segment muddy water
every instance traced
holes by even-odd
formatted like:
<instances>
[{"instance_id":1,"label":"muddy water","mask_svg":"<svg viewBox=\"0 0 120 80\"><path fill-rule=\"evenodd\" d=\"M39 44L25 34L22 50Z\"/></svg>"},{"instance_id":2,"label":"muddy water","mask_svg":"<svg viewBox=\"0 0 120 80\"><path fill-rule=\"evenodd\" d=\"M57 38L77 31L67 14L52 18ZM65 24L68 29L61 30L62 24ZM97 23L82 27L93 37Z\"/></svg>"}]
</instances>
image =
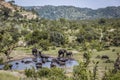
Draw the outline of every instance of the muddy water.
<instances>
[{"instance_id":1,"label":"muddy water","mask_svg":"<svg viewBox=\"0 0 120 80\"><path fill-rule=\"evenodd\" d=\"M42 62L42 59L38 57L36 58L32 59L34 58L27 58L19 60L11 61L7 63L12 64L12 68L10 69L15 70L19 70L30 69L34 67L36 69L37 69L36 64L37 63L42 63L42 65L40 66L50 68L51 66L50 67L51 63L51 60L52 62L53 58L44 59L43 58L44 62ZM56 67L64 68L64 67L68 68L72 68L74 66L78 65L78 62L72 59L69 59L64 62L66 64L62 65L61 65L55 62L54 65L56 65ZM0 69L3 69L4 65L0 65Z\"/></svg>"}]
</instances>

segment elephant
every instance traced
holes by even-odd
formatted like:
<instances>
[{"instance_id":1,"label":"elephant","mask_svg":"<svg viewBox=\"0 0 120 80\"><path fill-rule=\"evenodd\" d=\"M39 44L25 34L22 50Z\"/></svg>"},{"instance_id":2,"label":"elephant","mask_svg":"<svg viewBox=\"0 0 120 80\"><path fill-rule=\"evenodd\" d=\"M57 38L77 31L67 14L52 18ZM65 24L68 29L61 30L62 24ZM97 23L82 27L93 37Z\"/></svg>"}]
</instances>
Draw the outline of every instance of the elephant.
<instances>
[{"instance_id":1,"label":"elephant","mask_svg":"<svg viewBox=\"0 0 120 80\"><path fill-rule=\"evenodd\" d=\"M17 62L14 64L18 65L20 63Z\"/></svg>"},{"instance_id":2,"label":"elephant","mask_svg":"<svg viewBox=\"0 0 120 80\"><path fill-rule=\"evenodd\" d=\"M24 60L21 60L21 63L24 63Z\"/></svg>"},{"instance_id":3,"label":"elephant","mask_svg":"<svg viewBox=\"0 0 120 80\"><path fill-rule=\"evenodd\" d=\"M35 62L37 62L37 58L35 58L31 59Z\"/></svg>"},{"instance_id":4,"label":"elephant","mask_svg":"<svg viewBox=\"0 0 120 80\"><path fill-rule=\"evenodd\" d=\"M66 58L57 58L58 61L65 62L69 59Z\"/></svg>"},{"instance_id":5,"label":"elephant","mask_svg":"<svg viewBox=\"0 0 120 80\"><path fill-rule=\"evenodd\" d=\"M23 63L27 64L32 63L32 61L26 61Z\"/></svg>"},{"instance_id":6,"label":"elephant","mask_svg":"<svg viewBox=\"0 0 120 80\"><path fill-rule=\"evenodd\" d=\"M42 63L36 63L36 68L39 69L37 68L42 68Z\"/></svg>"},{"instance_id":7,"label":"elephant","mask_svg":"<svg viewBox=\"0 0 120 80\"><path fill-rule=\"evenodd\" d=\"M46 62L46 59L45 58L41 58L41 62L44 63Z\"/></svg>"},{"instance_id":8,"label":"elephant","mask_svg":"<svg viewBox=\"0 0 120 80\"><path fill-rule=\"evenodd\" d=\"M106 55L104 55L100 58L103 59L108 59L110 58Z\"/></svg>"},{"instance_id":9,"label":"elephant","mask_svg":"<svg viewBox=\"0 0 120 80\"><path fill-rule=\"evenodd\" d=\"M66 62L58 61L56 62L61 66L66 64L64 63Z\"/></svg>"},{"instance_id":10,"label":"elephant","mask_svg":"<svg viewBox=\"0 0 120 80\"><path fill-rule=\"evenodd\" d=\"M56 66L53 61L52 61L50 65L50 67L56 67Z\"/></svg>"},{"instance_id":11,"label":"elephant","mask_svg":"<svg viewBox=\"0 0 120 80\"><path fill-rule=\"evenodd\" d=\"M71 52L66 52L66 57L70 57L70 59L72 55L73 57L73 53Z\"/></svg>"},{"instance_id":12,"label":"elephant","mask_svg":"<svg viewBox=\"0 0 120 80\"><path fill-rule=\"evenodd\" d=\"M60 49L58 52L58 57L61 57L61 54L63 58L64 56L64 55L66 52L66 50L64 49Z\"/></svg>"},{"instance_id":13,"label":"elephant","mask_svg":"<svg viewBox=\"0 0 120 80\"><path fill-rule=\"evenodd\" d=\"M33 54L36 58L37 56L37 52L38 52L37 48L33 48L32 51L32 56Z\"/></svg>"},{"instance_id":14,"label":"elephant","mask_svg":"<svg viewBox=\"0 0 120 80\"><path fill-rule=\"evenodd\" d=\"M42 55L42 51L38 51L38 55L41 56Z\"/></svg>"}]
</instances>

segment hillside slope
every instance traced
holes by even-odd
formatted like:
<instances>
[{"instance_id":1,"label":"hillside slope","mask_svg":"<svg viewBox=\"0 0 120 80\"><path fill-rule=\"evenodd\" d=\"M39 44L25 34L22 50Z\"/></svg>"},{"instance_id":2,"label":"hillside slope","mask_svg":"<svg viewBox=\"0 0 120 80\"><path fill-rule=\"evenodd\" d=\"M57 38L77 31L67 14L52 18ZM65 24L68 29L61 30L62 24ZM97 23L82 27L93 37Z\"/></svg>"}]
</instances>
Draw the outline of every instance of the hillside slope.
<instances>
[{"instance_id":1,"label":"hillside slope","mask_svg":"<svg viewBox=\"0 0 120 80\"><path fill-rule=\"evenodd\" d=\"M10 17L15 18L13 17L20 18L33 19L37 18L37 15L34 13L33 12L24 10L22 7L16 5L9 2L5 2L4 0L0 0L0 16Z\"/></svg>"},{"instance_id":2,"label":"hillside slope","mask_svg":"<svg viewBox=\"0 0 120 80\"><path fill-rule=\"evenodd\" d=\"M24 7L25 9L35 11L39 14L40 17L50 19L55 19L64 18L72 20L76 20L89 19L104 18L120 18L120 6L116 7L110 7L102 8L94 10L89 8L82 8L70 6L52 6L49 5L45 6L32 6Z\"/></svg>"}]
</instances>

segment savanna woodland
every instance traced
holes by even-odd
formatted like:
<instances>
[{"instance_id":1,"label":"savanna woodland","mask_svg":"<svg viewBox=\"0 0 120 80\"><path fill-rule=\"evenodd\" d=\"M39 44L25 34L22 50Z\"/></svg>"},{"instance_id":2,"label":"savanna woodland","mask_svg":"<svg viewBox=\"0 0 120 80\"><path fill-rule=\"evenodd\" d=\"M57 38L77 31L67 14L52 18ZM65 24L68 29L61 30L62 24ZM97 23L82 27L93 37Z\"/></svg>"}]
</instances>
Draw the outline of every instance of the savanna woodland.
<instances>
[{"instance_id":1,"label":"savanna woodland","mask_svg":"<svg viewBox=\"0 0 120 80\"><path fill-rule=\"evenodd\" d=\"M80 20L80 19L75 20L71 20L63 18L55 19L47 19L40 17L36 11L32 9L31 11L23 8L16 5L14 1L5 2L4 0L0 0L0 65L4 65L4 66L0 71L0 80L120 80L120 19L119 17L115 18L101 18ZM45 55L55 57L60 57L67 59L73 59L77 61L78 65L75 66L68 69L67 67L61 68L57 67L53 64L51 68L44 67L38 68L40 69L31 68L27 68L23 70L14 70L10 68L14 66L8 62L14 61L16 60L30 57L31 58L37 57L39 56L31 53L36 51L36 49L42 51L38 53L44 55L40 57L45 57ZM59 50L66 50L72 53L72 56L66 58L66 56L64 55L60 55L58 56ZM45 63L45 61L42 61L41 65ZM20 63L16 63L17 66ZM29 61L24 63L29 63ZM117 12L120 13L120 10ZM56 59L53 60L56 61ZM20 61L23 62L25 61Z\"/></svg>"}]
</instances>

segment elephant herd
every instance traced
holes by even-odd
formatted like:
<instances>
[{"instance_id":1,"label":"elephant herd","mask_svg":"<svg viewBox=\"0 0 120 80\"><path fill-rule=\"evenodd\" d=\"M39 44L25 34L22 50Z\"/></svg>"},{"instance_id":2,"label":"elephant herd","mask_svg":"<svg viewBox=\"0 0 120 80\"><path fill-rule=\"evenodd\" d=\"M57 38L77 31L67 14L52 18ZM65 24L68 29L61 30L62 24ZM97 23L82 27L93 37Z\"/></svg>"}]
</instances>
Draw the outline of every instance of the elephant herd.
<instances>
[{"instance_id":1,"label":"elephant herd","mask_svg":"<svg viewBox=\"0 0 120 80\"><path fill-rule=\"evenodd\" d=\"M64 49L62 49L58 50L57 55L57 57L53 57L43 54L41 50L40 52L37 48L33 48L32 51L32 56L33 54L34 58L27 58L29 59L25 58L17 61L11 61L13 62L9 64L4 66L3 68L6 68L6 66L10 68L8 69L14 69L15 66L18 66L16 67L24 65L26 66L23 66L23 68L29 66L29 64L38 69L46 66L49 67L56 67L67 66L67 64L72 63L75 61L72 57L73 55L73 53Z\"/></svg>"},{"instance_id":2,"label":"elephant herd","mask_svg":"<svg viewBox=\"0 0 120 80\"><path fill-rule=\"evenodd\" d=\"M38 61L34 60L36 63L36 68L42 68L42 64L44 64L46 62L51 62L50 67L56 67L56 63L57 64L61 66L66 64L66 60L67 62L69 59L73 59L71 58L73 55L73 53L71 52L66 51L68 50L62 49L58 50L58 54L57 52L58 56L57 58L54 58L50 61L47 59L51 57L43 54L42 55L42 51L40 51L36 48L33 48L32 51L32 55L36 57L40 57L41 58L41 62L36 62Z\"/></svg>"},{"instance_id":3,"label":"elephant herd","mask_svg":"<svg viewBox=\"0 0 120 80\"><path fill-rule=\"evenodd\" d=\"M69 51L68 53L68 51L64 49L60 49L58 52L58 58L62 58L66 57L71 58L73 55L73 53ZM32 55L36 56L34 57L40 56L42 58L43 57L47 57L41 53L43 52L36 49L38 48L33 48L32 51Z\"/></svg>"}]
</instances>

